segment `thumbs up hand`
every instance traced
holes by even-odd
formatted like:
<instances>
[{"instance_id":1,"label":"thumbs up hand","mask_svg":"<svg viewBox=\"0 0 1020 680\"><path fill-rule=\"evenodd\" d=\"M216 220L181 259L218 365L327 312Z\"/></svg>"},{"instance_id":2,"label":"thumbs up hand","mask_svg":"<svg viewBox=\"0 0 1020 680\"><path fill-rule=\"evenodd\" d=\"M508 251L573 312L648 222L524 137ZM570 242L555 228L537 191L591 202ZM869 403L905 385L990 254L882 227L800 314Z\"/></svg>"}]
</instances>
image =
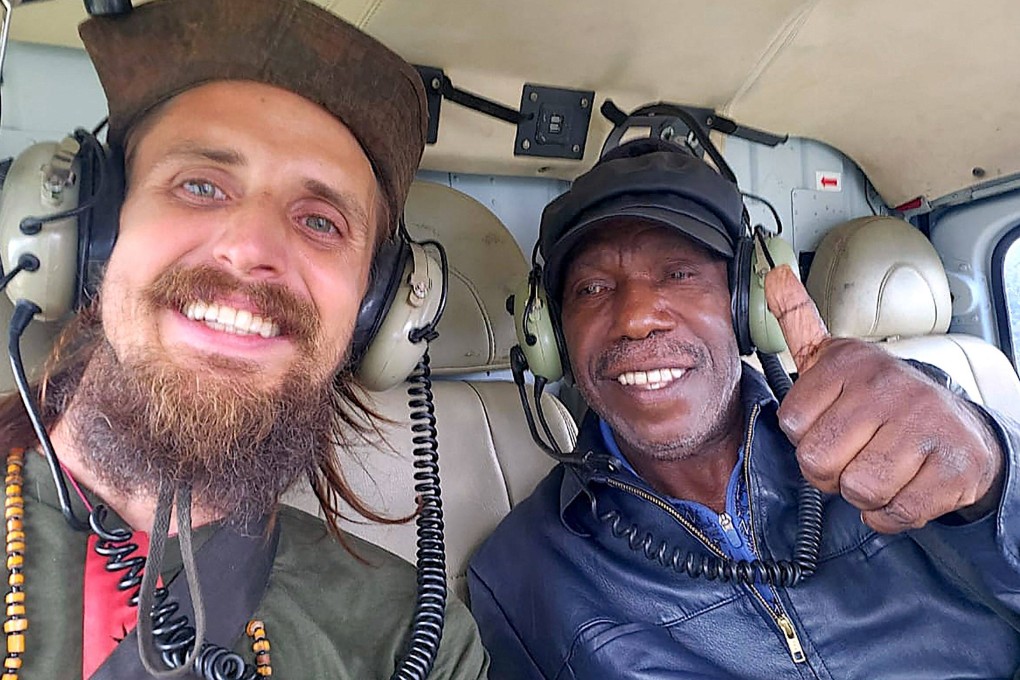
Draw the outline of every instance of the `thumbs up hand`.
<instances>
[{"instance_id":1,"label":"thumbs up hand","mask_svg":"<svg viewBox=\"0 0 1020 680\"><path fill-rule=\"evenodd\" d=\"M787 265L771 270L764 279L768 308L776 316L800 374L779 410L779 424L796 448L798 462L807 481L824 492L837 493L861 511L862 520L877 531L891 533L924 526L928 521L957 510L967 519L975 519L996 506L1001 493L1005 457L995 434L973 405L875 345L858 340L830 337L811 298Z\"/></svg>"}]
</instances>

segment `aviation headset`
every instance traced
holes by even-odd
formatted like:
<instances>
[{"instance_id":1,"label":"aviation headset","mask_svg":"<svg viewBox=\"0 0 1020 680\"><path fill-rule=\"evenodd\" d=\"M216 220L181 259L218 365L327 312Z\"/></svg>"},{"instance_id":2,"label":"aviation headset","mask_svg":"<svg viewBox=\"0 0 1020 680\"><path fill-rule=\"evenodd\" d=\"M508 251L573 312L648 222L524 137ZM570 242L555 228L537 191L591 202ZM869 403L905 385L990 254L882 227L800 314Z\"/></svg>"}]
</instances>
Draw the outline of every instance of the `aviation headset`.
<instances>
[{"instance_id":1,"label":"aviation headset","mask_svg":"<svg viewBox=\"0 0 1020 680\"><path fill-rule=\"evenodd\" d=\"M517 290L511 305L519 344L531 372L549 383L569 375L569 360L562 334L558 305L564 260L578 241L570 238L575 225L605 211L604 217L612 216L614 205L633 203L633 195L640 194L643 206L684 213L688 224L705 225L700 237L733 251L728 266L733 326L741 356L757 351L775 354L787 349L777 321L767 308L764 295L764 275L771 266L787 264L798 273L796 257L790 245L777 236L764 237L759 228L752 229L732 172L706 135L698 135L695 141L710 154L722 173L718 173L699 158L691 144L662 134L662 118L632 116L611 132L598 163L544 210L528 280ZM628 129L646 129L651 137L620 143ZM547 267L538 261L540 252ZM629 209L620 214L636 214Z\"/></svg>"},{"instance_id":2,"label":"aviation headset","mask_svg":"<svg viewBox=\"0 0 1020 680\"><path fill-rule=\"evenodd\" d=\"M6 291L12 301L27 300L37 305L36 320L57 321L86 305L95 296L118 233L120 208L125 192L123 153L118 149L106 150L93 133L80 129L60 142L39 142L22 153L9 168L0 197L0 261L10 281ZM369 390L384 391L403 381L422 358L441 311L445 287L444 264L408 235L401 219L395 238L385 240L376 251L369 287L359 309L349 357L359 382Z\"/></svg>"}]
</instances>

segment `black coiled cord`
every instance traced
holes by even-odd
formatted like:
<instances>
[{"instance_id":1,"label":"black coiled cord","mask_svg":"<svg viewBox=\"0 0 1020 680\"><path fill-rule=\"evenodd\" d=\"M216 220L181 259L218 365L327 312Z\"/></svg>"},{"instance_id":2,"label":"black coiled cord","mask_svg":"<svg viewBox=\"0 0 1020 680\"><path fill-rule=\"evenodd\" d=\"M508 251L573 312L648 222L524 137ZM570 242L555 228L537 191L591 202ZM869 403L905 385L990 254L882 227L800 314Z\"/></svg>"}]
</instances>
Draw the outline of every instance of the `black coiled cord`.
<instances>
[{"instance_id":1,"label":"black coiled cord","mask_svg":"<svg viewBox=\"0 0 1020 680\"><path fill-rule=\"evenodd\" d=\"M657 541L653 535L634 524L627 524L618 511L610 510L597 515L599 520L609 525L612 536L626 540L630 548L652 561L690 577L727 582L735 581L743 584L763 583L779 586L793 586L807 574L795 561L779 560L757 560L750 562L690 552L677 547L672 547L664 540Z\"/></svg>"},{"instance_id":2,"label":"black coiled cord","mask_svg":"<svg viewBox=\"0 0 1020 680\"><path fill-rule=\"evenodd\" d=\"M748 584L763 583L774 586L792 587L816 571L820 547L823 516L823 506L821 492L810 485L801 474L798 489L798 524L792 560L736 560L704 554L696 554L668 544L666 540L657 540L650 532L643 530L636 524L628 524L617 510L610 510L595 514L599 520L609 525L612 536L626 540L629 547L651 561L690 577ZM781 403L792 386L792 381L783 368L778 356L757 352L763 371L774 394Z\"/></svg>"},{"instance_id":3,"label":"black coiled cord","mask_svg":"<svg viewBox=\"0 0 1020 680\"><path fill-rule=\"evenodd\" d=\"M117 583L117 590L130 593L128 602L132 606L138 606L140 586L146 559L136 554L138 550L137 544L131 542L131 532L118 528L108 529L104 524L107 508L98 504L89 516L90 529L99 537L94 552L107 559L106 570L110 572L125 571ZM185 615L178 615L179 604L169 599L168 589L160 587L154 591L155 604L150 614L153 625L154 643L164 662L171 669L181 667L195 642L195 631ZM205 680L258 680L257 668L246 663L239 655L218 645L205 642L193 665L193 671Z\"/></svg>"},{"instance_id":4,"label":"black coiled cord","mask_svg":"<svg viewBox=\"0 0 1020 680\"><path fill-rule=\"evenodd\" d=\"M418 592L410 636L405 654L390 680L425 680L431 671L436 658L443 631L447 591L444 527L438 460L438 444L429 355L427 350L411 377L408 389L412 437L414 448L415 488L419 501L419 511L416 518L417 536L417 574Z\"/></svg>"}]
</instances>

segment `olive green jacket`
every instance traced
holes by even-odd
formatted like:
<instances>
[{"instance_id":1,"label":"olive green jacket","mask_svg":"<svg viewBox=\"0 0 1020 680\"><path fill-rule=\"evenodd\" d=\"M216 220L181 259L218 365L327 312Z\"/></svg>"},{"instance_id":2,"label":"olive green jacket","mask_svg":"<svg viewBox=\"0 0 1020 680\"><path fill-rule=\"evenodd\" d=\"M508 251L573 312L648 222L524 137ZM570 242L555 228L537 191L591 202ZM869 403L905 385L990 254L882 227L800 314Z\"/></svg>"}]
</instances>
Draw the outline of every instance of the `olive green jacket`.
<instances>
[{"instance_id":1,"label":"olive green jacket","mask_svg":"<svg viewBox=\"0 0 1020 680\"><path fill-rule=\"evenodd\" d=\"M354 537L347 538L357 557L329 537L321 520L293 508L281 507L277 517L281 536L266 591L253 617L263 620L270 644L273 676L293 680L366 680L390 677L406 643L416 592L414 567L382 549ZM25 453L25 586L28 627L21 679L60 680L82 677L83 574L88 534L71 531L62 517L51 475L41 454ZM472 618L463 603L450 598L440 652L430 679L475 680L486 676L489 661ZM162 575L165 584L183 575L179 547L173 536L167 543ZM249 664L255 664L250 638L240 629L234 648ZM196 551L213 532L213 527L203 527L195 532ZM88 516L80 499L73 498L77 516ZM118 521L111 515L109 525Z\"/></svg>"}]
</instances>

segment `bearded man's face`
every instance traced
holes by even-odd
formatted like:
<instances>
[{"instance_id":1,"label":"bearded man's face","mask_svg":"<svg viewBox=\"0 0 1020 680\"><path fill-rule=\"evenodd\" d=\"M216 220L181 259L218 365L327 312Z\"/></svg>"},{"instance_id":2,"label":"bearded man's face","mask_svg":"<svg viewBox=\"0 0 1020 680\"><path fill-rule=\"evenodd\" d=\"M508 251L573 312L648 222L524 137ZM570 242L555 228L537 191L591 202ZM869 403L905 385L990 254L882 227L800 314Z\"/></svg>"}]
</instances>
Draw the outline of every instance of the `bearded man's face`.
<instances>
[{"instance_id":1,"label":"bearded man's face","mask_svg":"<svg viewBox=\"0 0 1020 680\"><path fill-rule=\"evenodd\" d=\"M127 198L122 208L119 236L100 291L102 335L75 397L72 431L94 473L124 493L153 493L161 482L192 483L197 502L217 512L249 516L269 509L281 490L315 461L316 447L327 446L332 416L330 383L345 358L360 303L366 289L377 230L378 185L368 159L349 130L318 105L282 89L251 82L217 82L189 90L163 106L130 142Z\"/></svg>"}]
</instances>

